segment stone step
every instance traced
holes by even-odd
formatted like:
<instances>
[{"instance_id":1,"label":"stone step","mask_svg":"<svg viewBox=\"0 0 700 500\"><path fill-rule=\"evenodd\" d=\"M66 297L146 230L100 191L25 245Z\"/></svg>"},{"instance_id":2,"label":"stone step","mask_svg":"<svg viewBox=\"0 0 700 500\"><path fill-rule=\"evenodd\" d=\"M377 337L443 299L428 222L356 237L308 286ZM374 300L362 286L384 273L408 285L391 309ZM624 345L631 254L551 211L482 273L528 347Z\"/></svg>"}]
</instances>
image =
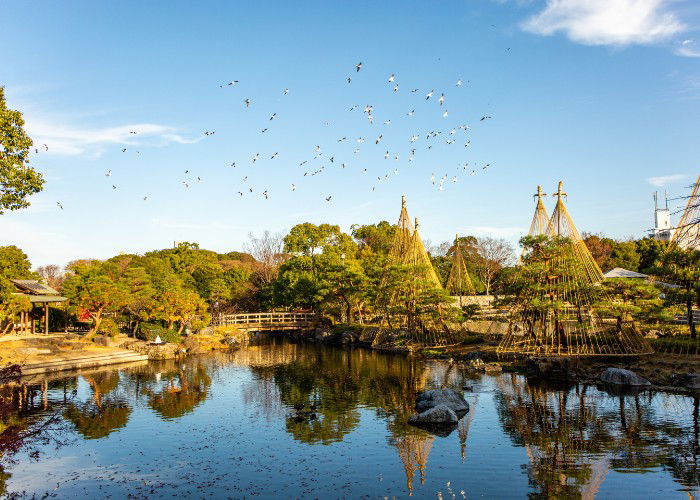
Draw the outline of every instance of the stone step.
<instances>
[{"instance_id":1,"label":"stone step","mask_svg":"<svg viewBox=\"0 0 700 500\"><path fill-rule=\"evenodd\" d=\"M34 375L48 373L56 371L70 370L110 365L114 364L149 360L147 355L125 350L126 351L120 351L95 355L81 356L68 359L55 360L30 364L22 366L22 375Z\"/></svg>"}]
</instances>

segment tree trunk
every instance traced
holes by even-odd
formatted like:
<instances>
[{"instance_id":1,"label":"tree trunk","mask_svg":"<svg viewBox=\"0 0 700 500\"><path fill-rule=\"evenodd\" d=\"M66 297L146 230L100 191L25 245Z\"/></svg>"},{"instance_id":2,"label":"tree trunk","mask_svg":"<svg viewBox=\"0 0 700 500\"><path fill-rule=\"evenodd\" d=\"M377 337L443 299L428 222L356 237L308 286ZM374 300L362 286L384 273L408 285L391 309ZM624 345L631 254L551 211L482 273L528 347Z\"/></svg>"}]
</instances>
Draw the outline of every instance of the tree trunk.
<instances>
[{"instance_id":1,"label":"tree trunk","mask_svg":"<svg viewBox=\"0 0 700 500\"><path fill-rule=\"evenodd\" d=\"M690 330L690 335L692 339L696 339L697 335L694 319L693 310L693 302L689 294L686 304L687 310L688 322Z\"/></svg>"},{"instance_id":2,"label":"tree trunk","mask_svg":"<svg viewBox=\"0 0 700 500\"><path fill-rule=\"evenodd\" d=\"M104 308L100 308L92 315L94 323L93 328L91 328L86 336L87 339L91 339L97 332L101 323L102 319L102 313Z\"/></svg>"},{"instance_id":3,"label":"tree trunk","mask_svg":"<svg viewBox=\"0 0 700 500\"><path fill-rule=\"evenodd\" d=\"M360 324L364 324L363 316L362 311L362 302L358 302L356 307L357 307L358 316L358 320Z\"/></svg>"},{"instance_id":4,"label":"tree trunk","mask_svg":"<svg viewBox=\"0 0 700 500\"><path fill-rule=\"evenodd\" d=\"M180 335L185 326L185 322L183 321L181 321L178 330L178 335Z\"/></svg>"}]
</instances>

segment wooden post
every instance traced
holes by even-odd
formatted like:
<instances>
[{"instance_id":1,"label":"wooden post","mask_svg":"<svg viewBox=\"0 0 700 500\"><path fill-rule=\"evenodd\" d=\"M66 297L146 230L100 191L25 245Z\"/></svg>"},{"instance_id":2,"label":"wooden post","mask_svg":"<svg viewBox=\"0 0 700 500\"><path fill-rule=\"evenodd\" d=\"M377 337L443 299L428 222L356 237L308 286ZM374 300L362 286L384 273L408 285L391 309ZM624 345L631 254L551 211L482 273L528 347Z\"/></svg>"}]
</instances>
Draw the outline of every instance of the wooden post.
<instances>
[{"instance_id":1,"label":"wooden post","mask_svg":"<svg viewBox=\"0 0 700 500\"><path fill-rule=\"evenodd\" d=\"M45 312L44 322L45 324L44 333L47 334L49 333L49 305L47 302L44 306Z\"/></svg>"},{"instance_id":2,"label":"wooden post","mask_svg":"<svg viewBox=\"0 0 700 500\"><path fill-rule=\"evenodd\" d=\"M29 314L30 316L30 333L33 334L35 333L34 311L34 306L32 306L32 308Z\"/></svg>"}]
</instances>

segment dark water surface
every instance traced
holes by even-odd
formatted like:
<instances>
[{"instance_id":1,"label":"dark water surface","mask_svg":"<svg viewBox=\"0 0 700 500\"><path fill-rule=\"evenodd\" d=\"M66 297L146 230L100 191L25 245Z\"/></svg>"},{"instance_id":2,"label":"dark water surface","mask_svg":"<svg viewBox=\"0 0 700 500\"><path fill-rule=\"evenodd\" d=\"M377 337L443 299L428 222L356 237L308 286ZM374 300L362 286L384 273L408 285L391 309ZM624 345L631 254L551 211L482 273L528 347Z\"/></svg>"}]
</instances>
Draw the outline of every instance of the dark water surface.
<instances>
[{"instance_id":1,"label":"dark water surface","mask_svg":"<svg viewBox=\"0 0 700 500\"><path fill-rule=\"evenodd\" d=\"M60 498L193 497L337 498L354 497L515 498L534 496L625 498L691 497L698 491L698 398L667 394L612 395L592 387L574 386L554 389L528 384L522 376L509 375L473 375L440 362L426 362L367 350L293 344L280 340L236 352L89 372L50 381L46 398L37 390L34 401L15 418L35 424L48 415L60 415L51 442L38 444L38 458L21 451L5 469L5 491L41 495L48 492ZM471 385L474 391L464 393L472 409L446 438L406 425L417 391L445 384L455 388ZM297 410L308 412L315 405L315 420Z\"/></svg>"}]
</instances>

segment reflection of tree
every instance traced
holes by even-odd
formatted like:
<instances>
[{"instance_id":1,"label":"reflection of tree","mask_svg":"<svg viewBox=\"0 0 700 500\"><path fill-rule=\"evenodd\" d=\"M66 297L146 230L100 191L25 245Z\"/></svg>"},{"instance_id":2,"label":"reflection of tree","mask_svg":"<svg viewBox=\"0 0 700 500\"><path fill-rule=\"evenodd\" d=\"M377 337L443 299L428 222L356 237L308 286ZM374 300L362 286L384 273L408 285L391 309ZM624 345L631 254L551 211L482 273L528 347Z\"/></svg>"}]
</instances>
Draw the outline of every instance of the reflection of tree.
<instances>
[{"instance_id":1,"label":"reflection of tree","mask_svg":"<svg viewBox=\"0 0 700 500\"><path fill-rule=\"evenodd\" d=\"M521 377L499 377L500 390L496 394L497 409L503 428L513 441L525 448L529 458L528 477L535 490L530 496L543 497L592 498L596 494L609 470L645 472L661 467L667 468L678 481L688 487L697 487L699 483L697 466L698 448L698 426L681 425L677 419L658 418L653 399L659 396L632 394L604 395L591 388L577 386L563 389L551 389L541 386L530 385ZM697 422L697 406L693 405L693 422ZM684 411L686 418L692 411ZM688 401L686 397L678 396L681 400Z\"/></svg>"},{"instance_id":2,"label":"reflection of tree","mask_svg":"<svg viewBox=\"0 0 700 500\"><path fill-rule=\"evenodd\" d=\"M73 424L78 432L88 439L99 439L107 436L113 431L126 425L132 410L124 400L116 395L110 395L119 385L120 380L118 371L109 371L84 376L92 391L92 400L77 404L71 404L64 413L64 417Z\"/></svg>"},{"instance_id":3,"label":"reflection of tree","mask_svg":"<svg viewBox=\"0 0 700 500\"><path fill-rule=\"evenodd\" d=\"M67 401L67 389L74 385L75 379L66 379L59 383L51 383L45 379L38 383L29 384L20 380L18 375L13 375L5 368L0 370L0 496L6 496L6 482L12 475L4 470L6 465L13 462L13 457L22 450L35 460L40 457L40 447L52 444L59 446L65 443L64 434L66 430L61 418L61 412ZM64 401L49 401L48 392L62 387L64 391Z\"/></svg>"},{"instance_id":4,"label":"reflection of tree","mask_svg":"<svg viewBox=\"0 0 700 500\"><path fill-rule=\"evenodd\" d=\"M161 416L166 419L178 418L192 411L206 399L211 384L211 380L206 367L202 363L198 363L193 369L179 368L175 371L168 372L163 375L166 380L165 388L158 393L150 389L144 391L148 394L148 405Z\"/></svg>"}]
</instances>

